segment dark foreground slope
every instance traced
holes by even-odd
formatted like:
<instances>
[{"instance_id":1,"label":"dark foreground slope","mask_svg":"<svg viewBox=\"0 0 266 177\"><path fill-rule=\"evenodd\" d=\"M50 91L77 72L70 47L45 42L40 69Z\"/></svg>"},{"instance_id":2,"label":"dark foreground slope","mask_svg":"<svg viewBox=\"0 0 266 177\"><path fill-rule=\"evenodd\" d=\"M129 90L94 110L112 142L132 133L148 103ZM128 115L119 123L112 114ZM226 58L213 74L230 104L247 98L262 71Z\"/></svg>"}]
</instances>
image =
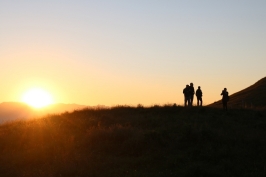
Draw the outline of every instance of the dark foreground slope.
<instances>
[{"instance_id":1,"label":"dark foreground slope","mask_svg":"<svg viewBox=\"0 0 266 177\"><path fill-rule=\"evenodd\" d=\"M207 107L187 109L180 107L165 106L146 108L117 107L111 109L89 110L78 111L71 113L66 113L35 120L15 122L0 126L0 177L15 177L20 176L31 177L35 176L42 177L85 177L89 176L96 177L117 177L121 176L138 177L196 176L266 176L266 111L244 110L232 110L226 113L220 110Z\"/></svg>"},{"instance_id":2,"label":"dark foreground slope","mask_svg":"<svg viewBox=\"0 0 266 177\"><path fill-rule=\"evenodd\" d=\"M266 107L266 77L263 78L254 84L249 87L231 95L230 96L230 100L228 103L229 106L234 108L247 107L251 108L254 107ZM217 107L222 107L222 103L223 102L219 101L208 106Z\"/></svg>"}]
</instances>

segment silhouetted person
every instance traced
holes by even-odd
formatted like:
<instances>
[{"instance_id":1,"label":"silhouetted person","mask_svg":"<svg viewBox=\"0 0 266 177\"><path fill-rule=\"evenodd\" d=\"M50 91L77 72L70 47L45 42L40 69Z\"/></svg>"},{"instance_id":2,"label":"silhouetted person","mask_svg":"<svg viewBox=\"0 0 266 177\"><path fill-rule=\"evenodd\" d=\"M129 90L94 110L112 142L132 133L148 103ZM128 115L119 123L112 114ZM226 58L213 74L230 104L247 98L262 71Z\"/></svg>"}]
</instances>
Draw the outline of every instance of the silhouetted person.
<instances>
[{"instance_id":1,"label":"silhouetted person","mask_svg":"<svg viewBox=\"0 0 266 177\"><path fill-rule=\"evenodd\" d=\"M184 99L184 106L186 107L190 105L190 90L189 85L185 85L187 86L183 89Z\"/></svg>"},{"instance_id":2,"label":"silhouetted person","mask_svg":"<svg viewBox=\"0 0 266 177\"><path fill-rule=\"evenodd\" d=\"M228 93L226 88L225 87L221 94L223 97L222 96L223 109L226 110L227 110L227 103L229 100L229 93Z\"/></svg>"},{"instance_id":3,"label":"silhouetted person","mask_svg":"<svg viewBox=\"0 0 266 177\"><path fill-rule=\"evenodd\" d=\"M189 89L190 91L190 99L189 103L190 101L190 106L194 105L193 104L193 102L195 91L193 85L193 83L190 83Z\"/></svg>"},{"instance_id":4,"label":"silhouetted person","mask_svg":"<svg viewBox=\"0 0 266 177\"><path fill-rule=\"evenodd\" d=\"M197 102L197 106L202 106L202 92L200 86L198 86L198 89L196 91ZM199 103L200 101L200 105Z\"/></svg>"}]
</instances>

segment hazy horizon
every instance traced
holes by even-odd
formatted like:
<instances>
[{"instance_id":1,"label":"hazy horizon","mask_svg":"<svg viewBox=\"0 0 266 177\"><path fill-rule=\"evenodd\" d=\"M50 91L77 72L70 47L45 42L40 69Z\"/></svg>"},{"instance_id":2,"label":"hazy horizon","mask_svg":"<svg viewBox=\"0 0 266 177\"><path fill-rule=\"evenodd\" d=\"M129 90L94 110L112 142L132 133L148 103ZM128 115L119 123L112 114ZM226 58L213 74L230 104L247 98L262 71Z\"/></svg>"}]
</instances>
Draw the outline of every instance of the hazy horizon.
<instances>
[{"instance_id":1,"label":"hazy horizon","mask_svg":"<svg viewBox=\"0 0 266 177\"><path fill-rule=\"evenodd\" d=\"M186 84L193 82L195 89L200 85L203 92L203 104L209 104L221 99L220 93L225 86L231 94L237 92L253 84L265 76L266 58L266 10L266 1L261 0L253 1L248 0L238 1L221 0L215 1L208 0L154 1L150 0L138 1L108 1L104 0L94 1L79 0L75 1L50 1L35 1L31 0L25 1L11 0L9 1L0 1L0 63L2 67L0 77L1 82L0 93L0 102L20 102L22 95L30 89L36 87L44 89L52 95L55 103L72 103L84 105L104 105L108 106L121 105L134 105L141 104L146 105L175 103L183 105L183 95L182 91Z\"/></svg>"}]
</instances>

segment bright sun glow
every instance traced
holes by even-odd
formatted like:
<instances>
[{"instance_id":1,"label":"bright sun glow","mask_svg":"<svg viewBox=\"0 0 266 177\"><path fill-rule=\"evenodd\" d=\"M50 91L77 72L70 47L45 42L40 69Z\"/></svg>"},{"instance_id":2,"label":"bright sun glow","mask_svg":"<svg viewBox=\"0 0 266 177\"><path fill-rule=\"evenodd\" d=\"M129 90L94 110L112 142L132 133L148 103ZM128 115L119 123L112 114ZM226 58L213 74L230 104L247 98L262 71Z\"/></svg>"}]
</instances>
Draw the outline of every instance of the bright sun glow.
<instances>
[{"instance_id":1,"label":"bright sun glow","mask_svg":"<svg viewBox=\"0 0 266 177\"><path fill-rule=\"evenodd\" d=\"M42 89L36 88L35 88L28 91L23 95L22 100L24 102L33 107L37 108L41 108L49 105L53 103L53 101L52 97L49 93Z\"/></svg>"}]
</instances>

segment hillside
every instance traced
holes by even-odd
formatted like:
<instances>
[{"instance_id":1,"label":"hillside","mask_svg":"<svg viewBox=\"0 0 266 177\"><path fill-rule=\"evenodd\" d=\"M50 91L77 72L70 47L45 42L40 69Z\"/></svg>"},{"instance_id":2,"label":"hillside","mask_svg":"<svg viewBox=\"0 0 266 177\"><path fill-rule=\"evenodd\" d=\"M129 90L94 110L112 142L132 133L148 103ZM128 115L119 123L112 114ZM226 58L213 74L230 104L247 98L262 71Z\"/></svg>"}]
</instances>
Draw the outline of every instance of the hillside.
<instances>
[{"instance_id":1,"label":"hillside","mask_svg":"<svg viewBox=\"0 0 266 177\"><path fill-rule=\"evenodd\" d=\"M230 107L237 108L244 107L248 108L261 107L266 107L266 77L263 78L254 84L242 90L231 95L230 96L230 101L228 102L228 106ZM222 103L221 100L214 103L209 105L209 106L216 107L222 107Z\"/></svg>"},{"instance_id":2,"label":"hillside","mask_svg":"<svg viewBox=\"0 0 266 177\"><path fill-rule=\"evenodd\" d=\"M35 176L42 177L56 177L60 176L67 177L85 177L89 176L96 177L117 177L121 176L134 177L203 176L215 176L219 177L228 176L265 176L266 142L266 110L257 111L248 109L225 112L219 109L205 107L188 109L183 107L173 106L157 106L146 108L121 106L107 109L89 109L56 115L52 115L39 119L16 122L0 125L0 176L7 177L31 177Z\"/></svg>"}]
</instances>

